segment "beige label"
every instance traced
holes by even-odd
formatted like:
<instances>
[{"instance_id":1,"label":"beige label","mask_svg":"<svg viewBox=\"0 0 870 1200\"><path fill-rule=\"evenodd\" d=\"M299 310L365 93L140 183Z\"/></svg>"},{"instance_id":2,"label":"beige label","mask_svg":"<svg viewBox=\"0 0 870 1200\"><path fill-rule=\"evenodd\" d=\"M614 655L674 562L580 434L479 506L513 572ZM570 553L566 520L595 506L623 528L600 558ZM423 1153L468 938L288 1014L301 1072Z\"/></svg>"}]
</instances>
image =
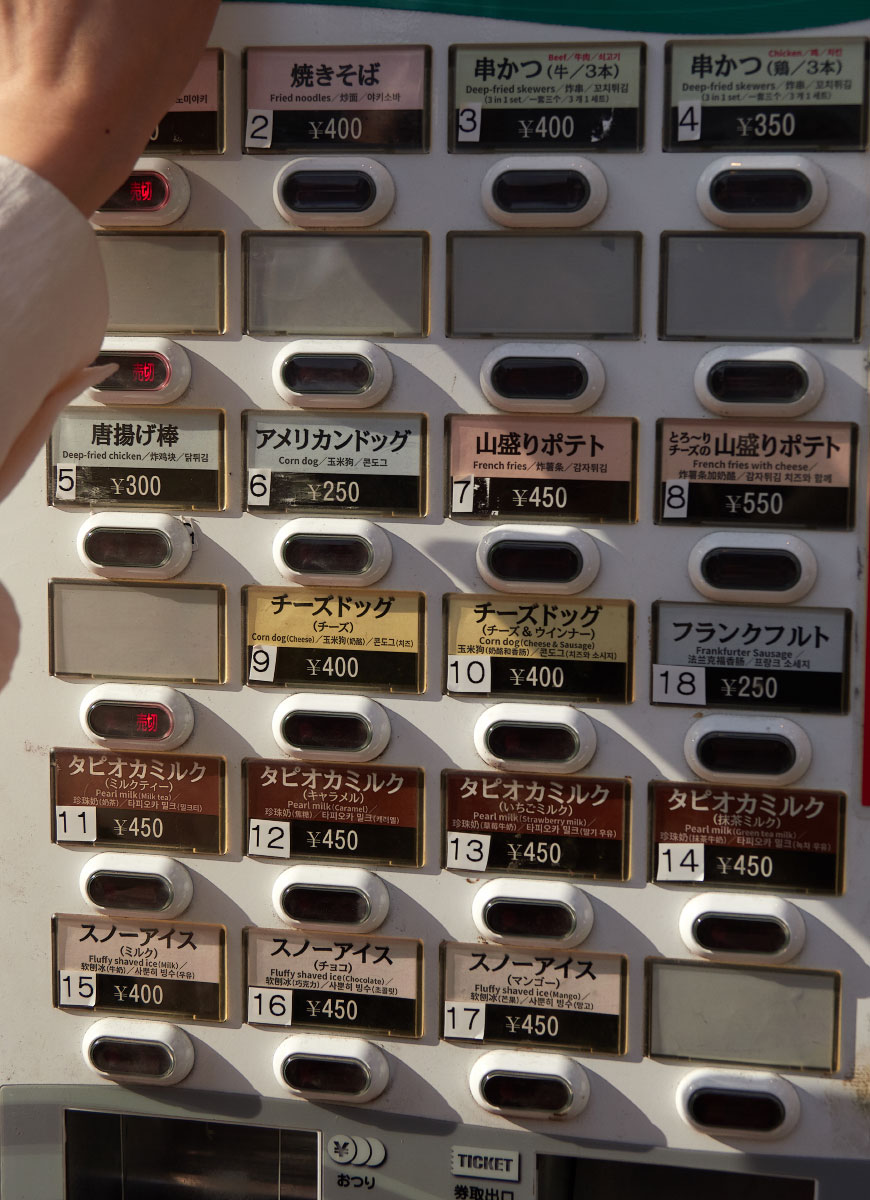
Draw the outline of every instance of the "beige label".
<instances>
[{"instance_id":1,"label":"beige label","mask_svg":"<svg viewBox=\"0 0 870 1200\"><path fill-rule=\"evenodd\" d=\"M292 588L248 587L246 591L247 603L247 643L253 646L263 643L291 647L310 647L320 649L356 648L391 653L419 653L421 649L421 626L424 598L420 593L355 590L332 591L328 588Z\"/></svg>"},{"instance_id":2,"label":"beige label","mask_svg":"<svg viewBox=\"0 0 870 1200\"><path fill-rule=\"evenodd\" d=\"M149 917L106 917L96 914L84 916L62 914L54 919L57 970L120 976L126 975L139 979L203 983L221 983L223 979L225 931L221 926L188 923L182 917L174 921L153 920Z\"/></svg>"},{"instance_id":3,"label":"beige label","mask_svg":"<svg viewBox=\"0 0 870 1200\"><path fill-rule=\"evenodd\" d=\"M385 47L379 46L256 48L247 50L247 101L249 110L275 110L339 108L344 109L420 109L424 106L426 48L422 46Z\"/></svg>"},{"instance_id":4,"label":"beige label","mask_svg":"<svg viewBox=\"0 0 870 1200\"><path fill-rule=\"evenodd\" d=\"M630 481L633 476L635 421L629 418L590 418L559 415L538 417L454 416L449 419L450 453L450 470L453 478L498 475L520 476L527 479L545 478L552 483L582 480Z\"/></svg>"},{"instance_id":5,"label":"beige label","mask_svg":"<svg viewBox=\"0 0 870 1200\"><path fill-rule=\"evenodd\" d=\"M168 111L172 112L189 111L215 111L219 110L220 91L219 53L217 49L207 49L203 55L186 86Z\"/></svg>"},{"instance_id":6,"label":"beige label","mask_svg":"<svg viewBox=\"0 0 870 1200\"><path fill-rule=\"evenodd\" d=\"M626 663L630 657L630 638L633 605L625 600L568 600L560 596L454 595L447 596L447 645L449 654L520 658L615 662Z\"/></svg>"},{"instance_id":7,"label":"beige label","mask_svg":"<svg viewBox=\"0 0 870 1200\"><path fill-rule=\"evenodd\" d=\"M257 986L332 992L338 991L417 1000L423 944L415 940L396 938L374 933L365 938L355 938L351 935L334 936L310 931L305 933L288 930L251 929L246 930L248 986Z\"/></svg>"},{"instance_id":8,"label":"beige label","mask_svg":"<svg viewBox=\"0 0 870 1200\"><path fill-rule=\"evenodd\" d=\"M582 949L549 948L514 946L489 946L478 944L447 944L444 948L444 1002L455 1001L617 1015L621 1013L624 975L626 961L623 957L585 954Z\"/></svg>"},{"instance_id":9,"label":"beige label","mask_svg":"<svg viewBox=\"0 0 870 1200\"><path fill-rule=\"evenodd\" d=\"M472 100L488 107L517 108L579 108L601 104L611 108L639 107L641 99L641 45L636 43L592 44L486 45L456 48L454 102L458 105Z\"/></svg>"},{"instance_id":10,"label":"beige label","mask_svg":"<svg viewBox=\"0 0 870 1200\"><path fill-rule=\"evenodd\" d=\"M854 426L846 423L794 422L767 423L727 420L666 420L659 422L661 479L666 482L680 480L711 483L798 485L825 488L851 486L852 441Z\"/></svg>"}]
</instances>

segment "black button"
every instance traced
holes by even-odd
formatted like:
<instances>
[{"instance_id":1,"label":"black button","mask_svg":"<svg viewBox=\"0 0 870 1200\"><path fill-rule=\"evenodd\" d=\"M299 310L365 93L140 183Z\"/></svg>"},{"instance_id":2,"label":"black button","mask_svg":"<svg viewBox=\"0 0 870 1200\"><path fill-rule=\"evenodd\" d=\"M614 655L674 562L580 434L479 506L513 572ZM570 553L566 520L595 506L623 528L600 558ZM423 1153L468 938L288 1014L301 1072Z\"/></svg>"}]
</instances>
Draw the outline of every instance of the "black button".
<instances>
[{"instance_id":1,"label":"black button","mask_svg":"<svg viewBox=\"0 0 870 1200\"><path fill-rule=\"evenodd\" d=\"M729 1089L701 1088L692 1094L687 1105L689 1116L697 1125L713 1129L737 1129L749 1132L772 1133L781 1126L785 1118L785 1110L780 1098L768 1093L746 1092Z\"/></svg>"},{"instance_id":2,"label":"black button","mask_svg":"<svg viewBox=\"0 0 870 1200\"><path fill-rule=\"evenodd\" d=\"M282 723L282 735L290 745L305 750L361 751L370 743L372 732L368 722L360 716L351 714L298 711L289 714Z\"/></svg>"},{"instance_id":3,"label":"black button","mask_svg":"<svg viewBox=\"0 0 870 1200\"><path fill-rule=\"evenodd\" d=\"M736 168L723 171L714 178L710 186L710 197L716 207L725 213L792 213L801 211L810 201L812 194L812 186L808 178L802 172L792 169L754 169Z\"/></svg>"},{"instance_id":4,"label":"black button","mask_svg":"<svg viewBox=\"0 0 870 1200\"><path fill-rule=\"evenodd\" d=\"M787 591L796 586L800 580L802 572L801 564L797 557L789 551L777 549L730 547L721 547L710 551L704 555L701 564L701 573L705 581L713 587L721 589L764 591Z\"/></svg>"},{"instance_id":5,"label":"black button","mask_svg":"<svg viewBox=\"0 0 870 1200\"><path fill-rule=\"evenodd\" d=\"M508 356L498 361L491 370L490 378L493 388L502 396L508 399L555 399L566 400L578 398L585 391L588 381L588 375L582 364L575 359L559 357Z\"/></svg>"},{"instance_id":6,"label":"black button","mask_svg":"<svg viewBox=\"0 0 870 1200\"><path fill-rule=\"evenodd\" d=\"M354 1060L297 1054L285 1059L282 1066L282 1075L288 1086L297 1091L314 1095L328 1093L361 1096L371 1084L370 1074L364 1063Z\"/></svg>"},{"instance_id":7,"label":"black button","mask_svg":"<svg viewBox=\"0 0 870 1200\"><path fill-rule=\"evenodd\" d=\"M169 380L171 373L169 363L162 355L150 352L117 351L99 353L91 365L100 366L116 363L118 367L114 374L95 387L100 391L134 391L151 392L161 390Z\"/></svg>"},{"instance_id":8,"label":"black button","mask_svg":"<svg viewBox=\"0 0 870 1200\"><path fill-rule=\"evenodd\" d=\"M493 199L498 207L506 213L570 213L579 211L588 201L590 190L586 178L578 171L567 169L523 169L506 171L497 177L492 188Z\"/></svg>"},{"instance_id":9,"label":"black button","mask_svg":"<svg viewBox=\"0 0 870 1200\"><path fill-rule=\"evenodd\" d=\"M573 1101L572 1091L567 1081L559 1077L503 1071L491 1071L485 1076L480 1085L481 1094L487 1103L498 1109L506 1111L519 1110L555 1113L565 1111Z\"/></svg>"},{"instance_id":10,"label":"black button","mask_svg":"<svg viewBox=\"0 0 870 1200\"><path fill-rule=\"evenodd\" d=\"M505 759L535 762L541 761L562 762L568 761L576 755L579 748L577 736L573 730L563 725L539 723L499 722L488 729L486 735L486 745L494 756Z\"/></svg>"},{"instance_id":11,"label":"black button","mask_svg":"<svg viewBox=\"0 0 870 1200\"><path fill-rule=\"evenodd\" d=\"M165 534L158 530L142 530L99 527L89 531L84 540L83 548L86 555L96 566L123 568L159 568L169 561L172 551L171 543Z\"/></svg>"},{"instance_id":12,"label":"black button","mask_svg":"<svg viewBox=\"0 0 870 1200\"><path fill-rule=\"evenodd\" d=\"M696 751L699 760L705 769L718 773L757 774L775 776L782 775L795 765L796 755L793 743L786 737L775 734L759 734L722 731L705 734L699 741Z\"/></svg>"},{"instance_id":13,"label":"black button","mask_svg":"<svg viewBox=\"0 0 870 1200\"><path fill-rule=\"evenodd\" d=\"M808 379L805 371L799 364L785 360L754 361L753 360L721 360L708 372L707 383L710 392L715 399L723 403L772 403L793 404L805 395L808 385Z\"/></svg>"},{"instance_id":14,"label":"black button","mask_svg":"<svg viewBox=\"0 0 870 1200\"><path fill-rule=\"evenodd\" d=\"M86 889L89 899L98 907L129 910L162 911L168 907L173 898L173 890L168 880L158 875L145 873L97 871L88 878Z\"/></svg>"},{"instance_id":15,"label":"black button","mask_svg":"<svg viewBox=\"0 0 870 1200\"><path fill-rule=\"evenodd\" d=\"M770 955L781 951L788 945L789 935L787 927L781 922L772 918L716 913L707 913L696 919L692 928L693 936L700 946L712 951L723 952L752 953Z\"/></svg>"},{"instance_id":16,"label":"black button","mask_svg":"<svg viewBox=\"0 0 870 1200\"><path fill-rule=\"evenodd\" d=\"M288 568L298 573L315 574L360 574L370 567L373 557L371 544L365 539L358 536L322 534L292 534L282 545L282 558Z\"/></svg>"},{"instance_id":17,"label":"black button","mask_svg":"<svg viewBox=\"0 0 870 1200\"><path fill-rule=\"evenodd\" d=\"M294 211L309 213L358 213L366 211L374 202L377 190L373 178L365 172L353 170L297 170L286 176L282 184L282 197L288 208Z\"/></svg>"},{"instance_id":18,"label":"black button","mask_svg":"<svg viewBox=\"0 0 870 1200\"><path fill-rule=\"evenodd\" d=\"M171 1073L175 1065L173 1055L167 1046L156 1042L110 1037L98 1037L89 1045L88 1052L92 1064L100 1072L115 1076L148 1076L155 1079L164 1078Z\"/></svg>"},{"instance_id":19,"label":"black button","mask_svg":"<svg viewBox=\"0 0 870 1200\"><path fill-rule=\"evenodd\" d=\"M500 936L512 936L563 939L576 930L576 918L570 907L562 903L505 898L492 900L484 907L483 918L490 931Z\"/></svg>"},{"instance_id":20,"label":"black button","mask_svg":"<svg viewBox=\"0 0 870 1200\"><path fill-rule=\"evenodd\" d=\"M292 885L284 889L281 895L281 907L290 919L307 924L336 923L350 925L361 924L370 916L371 906L367 896L359 889L328 886Z\"/></svg>"},{"instance_id":21,"label":"black button","mask_svg":"<svg viewBox=\"0 0 870 1200\"><path fill-rule=\"evenodd\" d=\"M162 706L123 701L97 701L87 710L87 725L97 737L140 740L144 742L164 740L171 732L173 723L170 712Z\"/></svg>"},{"instance_id":22,"label":"black button","mask_svg":"<svg viewBox=\"0 0 870 1200\"><path fill-rule=\"evenodd\" d=\"M547 583L567 583L577 578L583 570L583 557L571 543L544 541L528 541L505 538L494 543L488 551L487 564L492 574L505 581L523 581Z\"/></svg>"},{"instance_id":23,"label":"black button","mask_svg":"<svg viewBox=\"0 0 870 1200\"><path fill-rule=\"evenodd\" d=\"M360 394L371 386L374 376L371 363L363 355L328 353L321 354L300 353L289 356L283 363L281 369L281 380L289 390L306 395L335 394Z\"/></svg>"},{"instance_id":24,"label":"black button","mask_svg":"<svg viewBox=\"0 0 870 1200\"><path fill-rule=\"evenodd\" d=\"M117 213L155 212L165 206L169 198L170 190L168 182L163 175L152 171L134 171L127 179L97 211L101 213Z\"/></svg>"}]
</instances>

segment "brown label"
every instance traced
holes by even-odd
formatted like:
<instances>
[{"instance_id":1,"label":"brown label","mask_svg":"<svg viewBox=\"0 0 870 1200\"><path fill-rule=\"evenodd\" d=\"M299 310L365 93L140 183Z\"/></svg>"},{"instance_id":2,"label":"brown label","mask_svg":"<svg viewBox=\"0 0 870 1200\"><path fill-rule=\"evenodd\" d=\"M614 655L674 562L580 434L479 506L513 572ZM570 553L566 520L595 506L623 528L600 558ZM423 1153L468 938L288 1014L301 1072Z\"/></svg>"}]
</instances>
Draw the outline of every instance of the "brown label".
<instances>
[{"instance_id":1,"label":"brown label","mask_svg":"<svg viewBox=\"0 0 870 1200\"><path fill-rule=\"evenodd\" d=\"M558 874L620 880L626 877L627 836L630 783L625 779L498 774L493 772L449 770L442 772L445 822L444 866L464 870Z\"/></svg>"},{"instance_id":2,"label":"brown label","mask_svg":"<svg viewBox=\"0 0 870 1200\"><path fill-rule=\"evenodd\" d=\"M838 895L842 889L845 794L833 791L816 791L782 788L749 788L657 781L650 784L651 830L650 878L655 881L744 888L784 889Z\"/></svg>"},{"instance_id":3,"label":"brown label","mask_svg":"<svg viewBox=\"0 0 870 1200\"><path fill-rule=\"evenodd\" d=\"M572 517L594 520L631 521L635 516L635 469L637 422L629 418L591 418L560 416L452 416L447 419L450 450L450 516L481 517L507 516L535 520Z\"/></svg>"},{"instance_id":4,"label":"brown label","mask_svg":"<svg viewBox=\"0 0 870 1200\"><path fill-rule=\"evenodd\" d=\"M181 850L216 854L225 851L225 764L223 758L139 752L129 753L55 748L51 754L52 801L54 812L54 841L61 843L84 843L104 847L126 846L147 849Z\"/></svg>"},{"instance_id":5,"label":"brown label","mask_svg":"<svg viewBox=\"0 0 870 1200\"><path fill-rule=\"evenodd\" d=\"M253 856L351 861L365 860L393 865L419 866L422 846L421 826L423 775L420 769L369 765L352 767L339 763L289 763L284 760L246 759L243 764L248 816L248 853Z\"/></svg>"}]
</instances>

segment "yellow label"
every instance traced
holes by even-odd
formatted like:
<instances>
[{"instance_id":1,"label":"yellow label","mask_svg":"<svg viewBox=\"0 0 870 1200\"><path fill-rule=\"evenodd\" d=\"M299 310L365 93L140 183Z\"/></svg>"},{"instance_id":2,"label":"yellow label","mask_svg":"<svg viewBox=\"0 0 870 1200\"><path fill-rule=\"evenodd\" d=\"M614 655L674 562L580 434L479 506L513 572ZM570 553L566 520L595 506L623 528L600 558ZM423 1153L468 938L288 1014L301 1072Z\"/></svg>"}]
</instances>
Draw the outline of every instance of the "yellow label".
<instances>
[{"instance_id":1,"label":"yellow label","mask_svg":"<svg viewBox=\"0 0 870 1200\"><path fill-rule=\"evenodd\" d=\"M628 662L630 658L633 604L625 600L576 600L559 596L449 595L447 599L447 641L449 654L472 655L534 659Z\"/></svg>"}]
</instances>

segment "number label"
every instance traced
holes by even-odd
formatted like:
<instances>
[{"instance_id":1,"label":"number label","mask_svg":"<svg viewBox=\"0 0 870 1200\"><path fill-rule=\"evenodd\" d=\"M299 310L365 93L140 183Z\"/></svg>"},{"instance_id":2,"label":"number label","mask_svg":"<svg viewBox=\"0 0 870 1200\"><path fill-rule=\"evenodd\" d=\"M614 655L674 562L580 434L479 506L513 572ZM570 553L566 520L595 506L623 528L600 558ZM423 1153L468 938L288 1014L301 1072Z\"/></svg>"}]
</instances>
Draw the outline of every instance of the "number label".
<instances>
[{"instance_id":1,"label":"number label","mask_svg":"<svg viewBox=\"0 0 870 1200\"><path fill-rule=\"evenodd\" d=\"M704 881L704 855L705 847L703 843L659 843L657 849L658 853L657 858L656 881L699 882Z\"/></svg>"},{"instance_id":2,"label":"number label","mask_svg":"<svg viewBox=\"0 0 870 1200\"><path fill-rule=\"evenodd\" d=\"M63 806L58 806L55 811L56 829L56 841L61 842L80 842L91 843L97 840L97 811L95 807Z\"/></svg>"},{"instance_id":3,"label":"number label","mask_svg":"<svg viewBox=\"0 0 870 1200\"><path fill-rule=\"evenodd\" d=\"M704 668L654 665L653 672L652 703L669 704L697 704L703 706L706 702L706 677Z\"/></svg>"},{"instance_id":4,"label":"number label","mask_svg":"<svg viewBox=\"0 0 870 1200\"><path fill-rule=\"evenodd\" d=\"M57 497L63 500L75 500L76 496L77 468L58 466L56 469L56 478L55 493Z\"/></svg>"},{"instance_id":5,"label":"number label","mask_svg":"<svg viewBox=\"0 0 870 1200\"><path fill-rule=\"evenodd\" d=\"M680 101L677 106L677 140L681 142L686 141L698 141L701 137L701 104L697 101Z\"/></svg>"},{"instance_id":6,"label":"number label","mask_svg":"<svg viewBox=\"0 0 870 1200\"><path fill-rule=\"evenodd\" d=\"M248 1014L247 1019L249 1023L289 1026L291 1022L292 1004L292 991L288 989L281 989L265 987L248 987Z\"/></svg>"},{"instance_id":7,"label":"number label","mask_svg":"<svg viewBox=\"0 0 870 1200\"><path fill-rule=\"evenodd\" d=\"M447 836L447 868L455 868L482 871L486 869L490 850L491 835L487 834L462 833L450 831Z\"/></svg>"},{"instance_id":8,"label":"number label","mask_svg":"<svg viewBox=\"0 0 870 1200\"><path fill-rule=\"evenodd\" d=\"M249 846L248 853L252 855L285 858L290 857L290 821L252 819L249 823Z\"/></svg>"},{"instance_id":9,"label":"number label","mask_svg":"<svg viewBox=\"0 0 870 1200\"><path fill-rule=\"evenodd\" d=\"M467 103L460 108L457 113L457 142L479 142L481 129L481 103Z\"/></svg>"},{"instance_id":10,"label":"number label","mask_svg":"<svg viewBox=\"0 0 870 1200\"><path fill-rule=\"evenodd\" d=\"M59 1002L61 1006L96 1007L96 977L90 974L61 971L59 975Z\"/></svg>"},{"instance_id":11,"label":"number label","mask_svg":"<svg viewBox=\"0 0 870 1200\"><path fill-rule=\"evenodd\" d=\"M688 513L689 483L685 481L671 481L664 484L662 511L662 519L678 519L686 517Z\"/></svg>"},{"instance_id":12,"label":"number label","mask_svg":"<svg viewBox=\"0 0 870 1200\"><path fill-rule=\"evenodd\" d=\"M260 644L254 647L252 651L249 672L249 682L274 682L277 656L277 646Z\"/></svg>"},{"instance_id":13,"label":"number label","mask_svg":"<svg viewBox=\"0 0 870 1200\"><path fill-rule=\"evenodd\" d=\"M491 689L491 662L489 656L459 655L450 655L447 660L447 686L449 691L464 693L488 693Z\"/></svg>"},{"instance_id":14,"label":"number label","mask_svg":"<svg viewBox=\"0 0 870 1200\"><path fill-rule=\"evenodd\" d=\"M248 110L247 117L245 140L245 148L271 149L273 134L273 121L274 115L271 110Z\"/></svg>"},{"instance_id":15,"label":"number label","mask_svg":"<svg viewBox=\"0 0 870 1200\"><path fill-rule=\"evenodd\" d=\"M452 487L451 512L455 514L472 513L475 487L474 477L469 478L453 480Z\"/></svg>"},{"instance_id":16,"label":"number label","mask_svg":"<svg viewBox=\"0 0 870 1200\"><path fill-rule=\"evenodd\" d=\"M271 468L262 468L249 473L247 495L249 506L266 506L270 503L271 483Z\"/></svg>"},{"instance_id":17,"label":"number label","mask_svg":"<svg viewBox=\"0 0 870 1200\"><path fill-rule=\"evenodd\" d=\"M444 1036L467 1039L483 1040L485 1023L485 1003L460 1003L447 1001L444 1007Z\"/></svg>"}]
</instances>

